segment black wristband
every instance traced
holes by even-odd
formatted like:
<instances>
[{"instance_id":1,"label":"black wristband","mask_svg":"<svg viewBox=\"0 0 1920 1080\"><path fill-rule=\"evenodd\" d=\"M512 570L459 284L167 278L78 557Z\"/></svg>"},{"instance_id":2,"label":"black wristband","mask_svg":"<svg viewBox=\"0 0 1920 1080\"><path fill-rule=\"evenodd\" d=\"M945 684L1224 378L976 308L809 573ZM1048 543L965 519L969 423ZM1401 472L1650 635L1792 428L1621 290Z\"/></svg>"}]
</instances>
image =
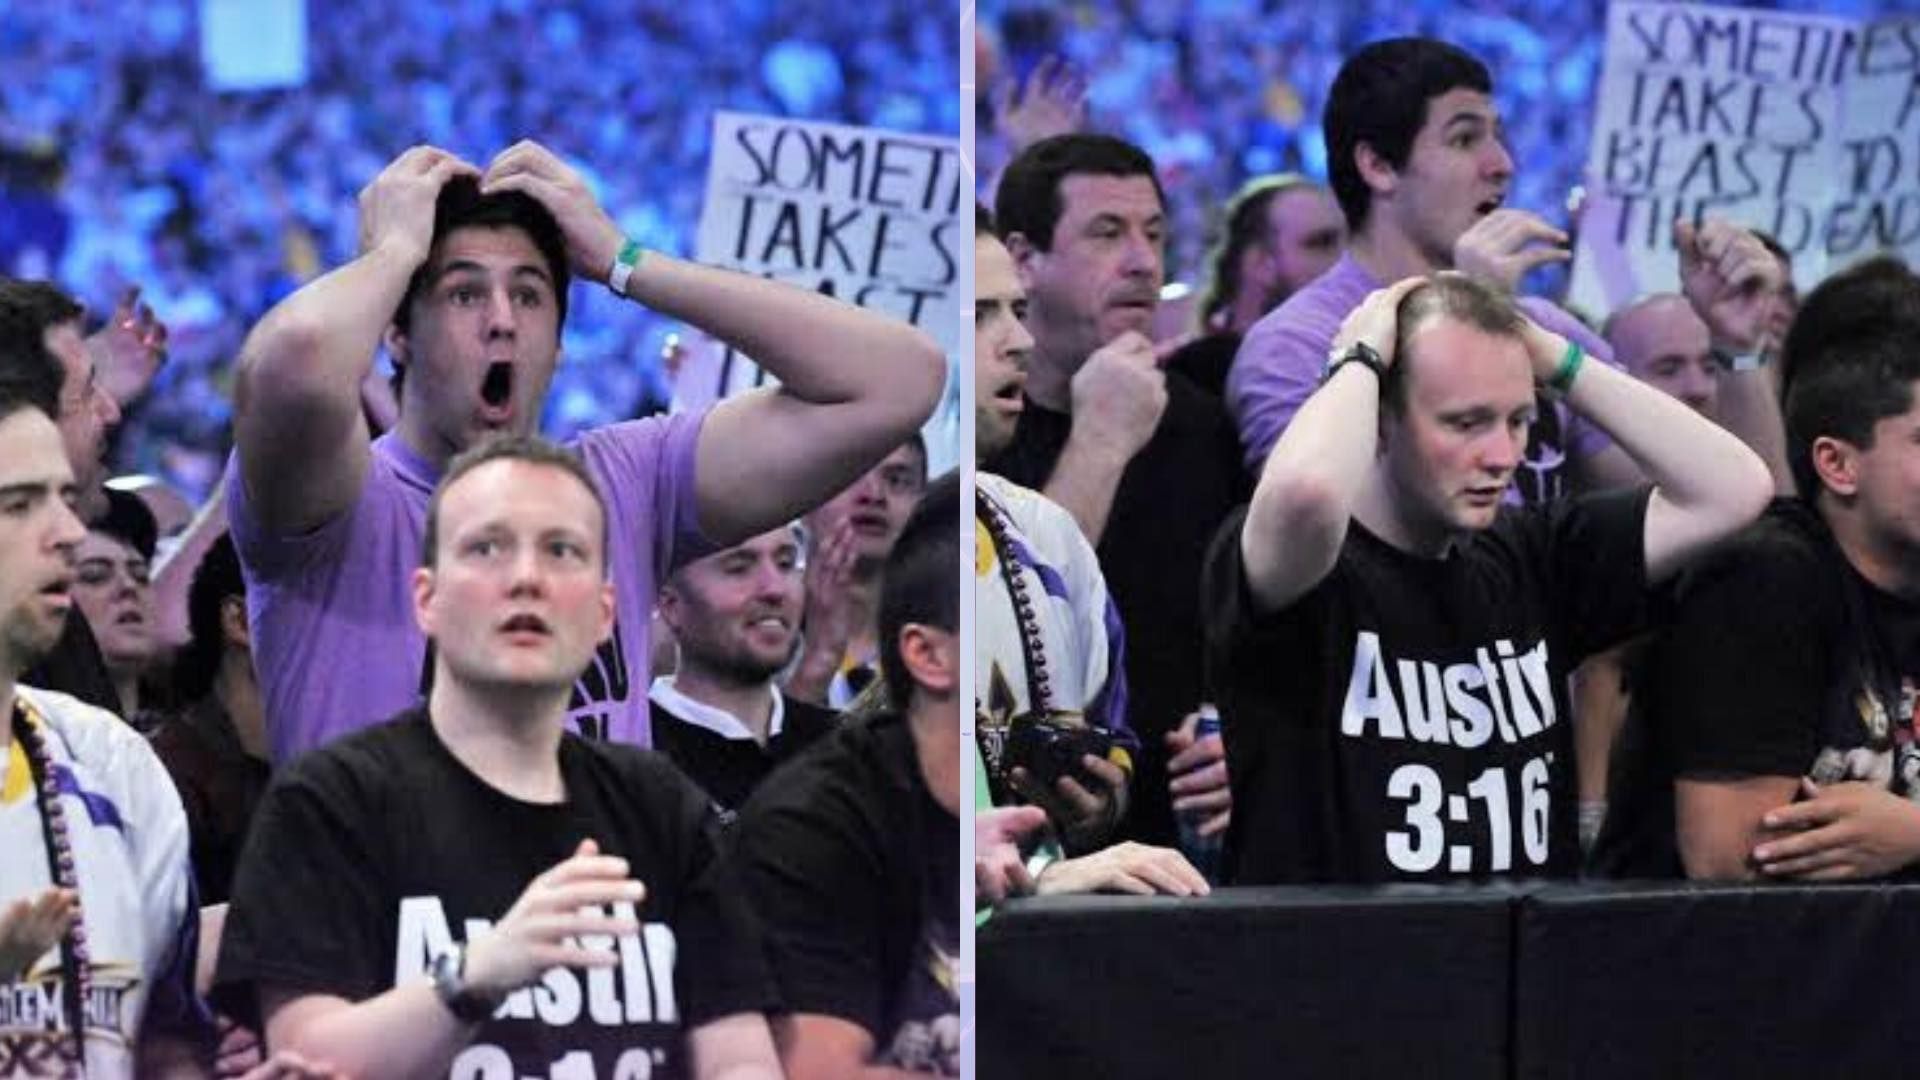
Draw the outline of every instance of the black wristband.
<instances>
[{"instance_id":1,"label":"black wristband","mask_svg":"<svg viewBox=\"0 0 1920 1080\"><path fill-rule=\"evenodd\" d=\"M1323 383L1331 379L1335 372L1349 363L1359 363L1372 371L1383 385L1387 375L1387 366L1384 360L1376 350L1364 342L1356 342L1344 353L1335 355L1330 354L1322 379Z\"/></svg>"}]
</instances>

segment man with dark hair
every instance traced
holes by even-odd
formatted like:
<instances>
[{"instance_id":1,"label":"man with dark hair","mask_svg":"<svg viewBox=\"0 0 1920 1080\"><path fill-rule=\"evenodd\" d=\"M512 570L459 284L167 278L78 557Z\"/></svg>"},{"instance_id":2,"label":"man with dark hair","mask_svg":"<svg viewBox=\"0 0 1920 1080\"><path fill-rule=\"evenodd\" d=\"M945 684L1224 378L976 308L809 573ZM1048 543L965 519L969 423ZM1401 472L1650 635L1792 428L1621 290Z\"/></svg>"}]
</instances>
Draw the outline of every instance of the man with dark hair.
<instances>
[{"instance_id":1,"label":"man with dark hair","mask_svg":"<svg viewBox=\"0 0 1920 1080\"><path fill-rule=\"evenodd\" d=\"M1217 397L1224 395L1227 376L1244 335L1258 320L1332 266L1344 251L1347 230L1338 205L1327 189L1296 173L1260 175L1244 184L1226 205L1219 239L1207 256L1208 279L1196 309L1198 338L1172 355L1168 364Z\"/></svg>"},{"instance_id":2,"label":"man with dark hair","mask_svg":"<svg viewBox=\"0 0 1920 1080\"><path fill-rule=\"evenodd\" d=\"M1331 88L1324 114L1330 182L1353 233L1347 254L1330 270L1250 330L1228 380L1227 401L1237 421L1247 469L1257 477L1273 445L1314 390L1340 321L1372 291L1405 278L1454 269L1514 288L1529 269L1568 258L1566 234L1531 212L1504 206L1513 174L1486 66L1457 47L1431 38L1401 38L1372 43L1346 59ZM1675 225L1684 294L1709 329L1724 365L1734 369L1721 386L1723 420L1783 475L1778 407L1759 365L1778 267L1757 240L1745 230L1714 222ZM1601 490L1639 482L1627 455L1565 407L1544 399L1510 501L1539 505L1571 490ZM1611 362L1608 346L1572 316L1544 300L1529 297L1519 302L1533 323L1581 345L1587 354Z\"/></svg>"},{"instance_id":3,"label":"man with dark hair","mask_svg":"<svg viewBox=\"0 0 1920 1080\"><path fill-rule=\"evenodd\" d=\"M1650 746L1644 776L1630 790L1647 797L1648 811L1608 834L1616 872L1730 879L1756 877L1818 881L1910 875L1920 856L1920 747L1913 732L1920 684L1920 485L1920 360L1912 346L1920 331L1920 279L1897 260L1882 257L1833 276L1807 296L1783 349L1788 437L1799 496L1777 501L1764 517L1688 578L1671 629L1652 645L1631 729Z\"/></svg>"},{"instance_id":4,"label":"man with dark hair","mask_svg":"<svg viewBox=\"0 0 1920 1080\"><path fill-rule=\"evenodd\" d=\"M1125 673L1132 704L1126 720L1142 739L1125 822L1112 820L1129 796L1126 777L1110 765L1099 774L1108 789L1083 808L1089 826L1073 830L1096 844L1118 824L1127 838L1166 846L1176 838L1168 762L1178 755L1183 770L1211 770L1221 754L1212 737L1194 754L1191 731L1182 721L1207 700L1200 669L1203 632L1195 596L1208 541L1245 491L1232 426L1220 404L1179 374L1159 370L1169 346L1157 349L1148 337L1164 276L1165 209L1153 161L1137 147L1105 135L1066 135L1038 141L1010 163L999 185L994 217L1028 298L1027 325L1035 341L1013 440L980 468L1042 493L1070 513L1099 554L1102 569L1131 638ZM1225 795L1225 777L1216 775L1202 787Z\"/></svg>"},{"instance_id":5,"label":"man with dark hair","mask_svg":"<svg viewBox=\"0 0 1920 1080\"><path fill-rule=\"evenodd\" d=\"M8 1071L41 1069L60 1076L198 1075L212 1032L191 988L199 916L191 901L186 824L167 774L141 738L113 715L68 696L20 683L21 673L56 643L72 602L74 552L86 532L73 507L80 493L61 433L43 409L44 393L10 371L0 371L0 695L9 715L0 726L0 934L0 1055Z\"/></svg>"},{"instance_id":6,"label":"man with dark hair","mask_svg":"<svg viewBox=\"0 0 1920 1080\"><path fill-rule=\"evenodd\" d=\"M678 567L662 585L658 605L661 620L671 629L677 657L674 674L656 677L650 690L654 743L711 796L724 823L730 823L741 805L770 772L834 729L838 713L783 693L775 678L794 658L803 608L804 538L799 527L789 524Z\"/></svg>"},{"instance_id":7,"label":"man with dark hair","mask_svg":"<svg viewBox=\"0 0 1920 1080\"><path fill-rule=\"evenodd\" d=\"M589 1075L778 1076L778 1061L762 1012L772 1000L740 891L717 858L718 828L706 798L663 758L627 745L582 739L563 726L570 688L612 626L616 601L606 558L609 519L591 474L572 454L536 439L507 435L453 459L427 510L428 543L412 581L415 618L434 645L435 677L426 703L304 756L279 776L262 804L236 880L218 968L222 990L258 999L269 1044L328 1060L354 1078L542 1074L562 1062Z\"/></svg>"},{"instance_id":8,"label":"man with dark hair","mask_svg":"<svg viewBox=\"0 0 1920 1080\"><path fill-rule=\"evenodd\" d=\"M1138 741L1127 727L1123 629L1093 550L1067 512L1039 493L982 470L976 472L974 584L975 596L974 674L976 834L984 840L975 851L977 907L1026 892L1161 891L1184 895L1206 892L1206 883L1177 851L1129 841L1101 847L1072 832L1084 818L1068 808L1089 796L1081 781L1066 775L1051 792L1008 759L1007 747L1017 729L1042 723L1099 730L1112 738L1107 759L1118 765L1138 753ZM977 460L988 458L1012 440L1033 339L1024 326L1027 301L1010 256L983 211L977 215L975 246L975 428ZM1055 828L1023 851L1004 832L1035 833L1051 819ZM1038 820L1015 796L1049 809ZM1079 857L1061 859L1063 838ZM1089 754L1080 764L1091 771L1101 760ZM1221 812L1209 832L1223 829L1227 815Z\"/></svg>"},{"instance_id":9,"label":"man with dark hair","mask_svg":"<svg viewBox=\"0 0 1920 1080\"><path fill-rule=\"evenodd\" d=\"M1210 662L1221 682L1234 810L1226 855L1236 883L1427 881L1499 875L1570 875L1578 865L1565 675L1585 656L1635 634L1649 618L1651 588L1760 512L1770 492L1765 466L1739 441L1674 400L1584 356L1577 346L1529 321L1499 288L1459 275L1407 279L1371 295L1343 322L1324 381L1277 443L1246 512L1223 529L1209 561ZM1566 500L1545 508L1502 509L1535 414L1537 386L1549 387L1623 446L1656 487Z\"/></svg>"},{"instance_id":10,"label":"man with dark hair","mask_svg":"<svg viewBox=\"0 0 1920 1080\"><path fill-rule=\"evenodd\" d=\"M419 561L426 501L450 456L487 439L534 429L557 359L569 276L605 283L617 294L693 324L753 356L778 378L779 386L730 399L705 412L612 425L583 435L579 448L611 505L616 617L612 633L582 677L569 711L569 726L592 736L647 744L648 620L657 581L681 561L785 521L839 489L919 427L936 403L945 369L935 345L911 327L807 290L677 260L626 241L577 173L537 144L525 141L499 154L484 172L439 149L419 146L400 155L360 194L361 254L282 301L254 328L242 353L236 391L237 462L227 490L231 529L249 579L249 605L276 761L415 701L427 671L426 640L408 618L406 571ZM382 341L404 375L396 428L372 440L358 392Z\"/></svg>"},{"instance_id":11,"label":"man with dark hair","mask_svg":"<svg viewBox=\"0 0 1920 1080\"><path fill-rule=\"evenodd\" d=\"M99 385L93 357L81 336L82 307L49 283L0 278L0 371L54 419L80 494L76 509L86 521L105 512L106 438L120 418L118 405ZM24 675L28 684L69 693L91 705L117 712L122 707L86 616L72 608L59 641Z\"/></svg>"},{"instance_id":12,"label":"man with dark hair","mask_svg":"<svg viewBox=\"0 0 1920 1080\"><path fill-rule=\"evenodd\" d=\"M957 472L934 481L903 529L885 565L878 611L885 710L848 721L806 756L773 774L746 805L734 832L731 858L738 866L741 886L765 929L767 953L787 1013L774 1021L786 1075L793 1080L896 1077L901 1071L958 1076L960 1041L956 971L959 954L960 697L964 666L958 642L961 521Z\"/></svg>"},{"instance_id":13,"label":"man with dark hair","mask_svg":"<svg viewBox=\"0 0 1920 1080\"><path fill-rule=\"evenodd\" d=\"M195 878L203 904L226 903L251 819L270 779L261 697L252 662L243 577L230 539L223 535L211 546L194 576L188 598L190 638L175 661L174 689L186 706L163 722L151 735L152 744L174 780L187 814Z\"/></svg>"}]
</instances>

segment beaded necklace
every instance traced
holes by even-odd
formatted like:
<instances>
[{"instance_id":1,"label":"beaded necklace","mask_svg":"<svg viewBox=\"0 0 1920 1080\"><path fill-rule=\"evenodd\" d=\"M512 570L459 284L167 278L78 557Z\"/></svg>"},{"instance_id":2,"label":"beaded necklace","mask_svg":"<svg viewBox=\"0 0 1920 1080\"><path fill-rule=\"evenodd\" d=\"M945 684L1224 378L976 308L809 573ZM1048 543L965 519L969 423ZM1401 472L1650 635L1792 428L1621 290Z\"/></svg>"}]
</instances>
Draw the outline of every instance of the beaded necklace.
<instances>
[{"instance_id":1,"label":"beaded necklace","mask_svg":"<svg viewBox=\"0 0 1920 1080\"><path fill-rule=\"evenodd\" d=\"M12 711L12 728L25 753L36 794L47 857L55 886L75 896L74 920L60 943L63 991L74 1045L66 1058L77 1076L84 1076L85 1001L91 988L91 967L85 927L83 922L75 859L65 810L61 803L45 735L37 724L31 722L17 700Z\"/></svg>"},{"instance_id":2,"label":"beaded necklace","mask_svg":"<svg viewBox=\"0 0 1920 1080\"><path fill-rule=\"evenodd\" d=\"M1039 621L1027 582L1019 573L1013 557L1009 526L1002 510L981 488L976 487L977 514L987 530L1014 611L1027 676L1029 713L1043 718L1052 714L1052 691Z\"/></svg>"}]
</instances>

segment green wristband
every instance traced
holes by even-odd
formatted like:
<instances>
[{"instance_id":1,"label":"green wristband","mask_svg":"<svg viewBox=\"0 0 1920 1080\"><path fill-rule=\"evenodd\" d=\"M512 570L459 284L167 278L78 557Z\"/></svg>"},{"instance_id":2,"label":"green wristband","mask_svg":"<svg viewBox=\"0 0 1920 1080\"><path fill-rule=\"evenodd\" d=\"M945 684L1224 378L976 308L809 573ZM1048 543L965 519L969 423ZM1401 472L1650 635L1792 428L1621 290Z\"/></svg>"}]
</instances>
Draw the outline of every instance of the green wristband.
<instances>
[{"instance_id":1,"label":"green wristband","mask_svg":"<svg viewBox=\"0 0 1920 1080\"><path fill-rule=\"evenodd\" d=\"M1548 387L1563 394L1569 391L1584 361L1585 351L1578 342L1569 340L1566 351L1554 373L1548 381Z\"/></svg>"},{"instance_id":2,"label":"green wristband","mask_svg":"<svg viewBox=\"0 0 1920 1080\"><path fill-rule=\"evenodd\" d=\"M626 239L615 260L608 279L608 288L617 295L625 297L628 279L644 256L644 249L634 240Z\"/></svg>"}]
</instances>

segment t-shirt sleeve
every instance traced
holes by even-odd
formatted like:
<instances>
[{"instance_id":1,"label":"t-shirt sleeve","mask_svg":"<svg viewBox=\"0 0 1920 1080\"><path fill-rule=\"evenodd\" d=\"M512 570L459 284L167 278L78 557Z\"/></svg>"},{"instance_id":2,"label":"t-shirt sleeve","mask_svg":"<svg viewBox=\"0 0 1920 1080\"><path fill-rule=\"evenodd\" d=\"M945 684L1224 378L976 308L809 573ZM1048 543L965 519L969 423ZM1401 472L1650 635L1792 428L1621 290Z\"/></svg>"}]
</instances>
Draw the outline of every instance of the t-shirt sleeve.
<instances>
[{"instance_id":1,"label":"t-shirt sleeve","mask_svg":"<svg viewBox=\"0 0 1920 1080\"><path fill-rule=\"evenodd\" d=\"M354 533L353 522L375 485L363 481L361 492L353 506L306 533L290 534L271 532L258 518L250 503L237 449L230 455L224 483L229 530L249 580L277 581L296 574L305 567L336 558ZM370 460L369 470L377 466Z\"/></svg>"},{"instance_id":2,"label":"t-shirt sleeve","mask_svg":"<svg viewBox=\"0 0 1920 1080\"><path fill-rule=\"evenodd\" d=\"M1832 578L1814 560L1744 544L1724 552L1689 581L1669 631L1648 650L1648 684L1643 694L1654 736L1671 749L1676 775L1700 779L1802 775L1815 759L1827 681L1828 649L1839 620L1830 617L1835 602L1825 586Z\"/></svg>"},{"instance_id":3,"label":"t-shirt sleeve","mask_svg":"<svg viewBox=\"0 0 1920 1080\"><path fill-rule=\"evenodd\" d=\"M1318 387L1332 334L1318 334L1315 327L1271 317L1256 324L1249 332L1231 368L1227 384L1227 402L1239 432L1246 468L1257 477L1273 446L1301 406Z\"/></svg>"},{"instance_id":4,"label":"t-shirt sleeve","mask_svg":"<svg viewBox=\"0 0 1920 1080\"><path fill-rule=\"evenodd\" d=\"M879 1042L886 1037L880 953L888 885L883 876L881 853L846 828L862 818L848 803L851 793L837 785L815 788L802 798L785 788L776 799L752 801L734 831L732 855L739 868L739 884L750 898L764 934L767 956L785 1011L838 1017L862 1026Z\"/></svg>"},{"instance_id":5,"label":"t-shirt sleeve","mask_svg":"<svg viewBox=\"0 0 1920 1080\"><path fill-rule=\"evenodd\" d=\"M770 1011L777 1003L753 918L731 862L720 855L720 822L709 799L677 770L663 769L659 777L648 777L646 789L664 787L671 791L673 817L685 838L683 872L686 887L678 903L674 931L679 950L675 965L676 993L685 1026L690 1029L735 1013Z\"/></svg>"},{"instance_id":6,"label":"t-shirt sleeve","mask_svg":"<svg viewBox=\"0 0 1920 1080\"><path fill-rule=\"evenodd\" d=\"M697 442L708 412L701 410L624 422L593 430L582 437L579 448L601 483L610 508L612 529L651 526L654 580L663 580L674 567L713 551L713 545L699 526L696 481Z\"/></svg>"},{"instance_id":7,"label":"t-shirt sleeve","mask_svg":"<svg viewBox=\"0 0 1920 1080\"><path fill-rule=\"evenodd\" d=\"M1645 516L1652 488L1640 488L1558 500L1546 512L1544 541L1550 576L1550 608L1555 623L1556 645L1576 661L1622 642L1649 627L1657 610L1657 596L1647 583L1645 557Z\"/></svg>"},{"instance_id":8,"label":"t-shirt sleeve","mask_svg":"<svg viewBox=\"0 0 1920 1080\"><path fill-rule=\"evenodd\" d=\"M260 803L234 881L216 975L220 999L252 1004L260 984L273 984L298 992L331 994L356 1002L373 996L392 984L391 950L383 939L384 913L391 911L380 874L385 861L372 846L389 829L361 784L354 779L333 751L323 749L297 761L285 775L277 778Z\"/></svg>"}]
</instances>

